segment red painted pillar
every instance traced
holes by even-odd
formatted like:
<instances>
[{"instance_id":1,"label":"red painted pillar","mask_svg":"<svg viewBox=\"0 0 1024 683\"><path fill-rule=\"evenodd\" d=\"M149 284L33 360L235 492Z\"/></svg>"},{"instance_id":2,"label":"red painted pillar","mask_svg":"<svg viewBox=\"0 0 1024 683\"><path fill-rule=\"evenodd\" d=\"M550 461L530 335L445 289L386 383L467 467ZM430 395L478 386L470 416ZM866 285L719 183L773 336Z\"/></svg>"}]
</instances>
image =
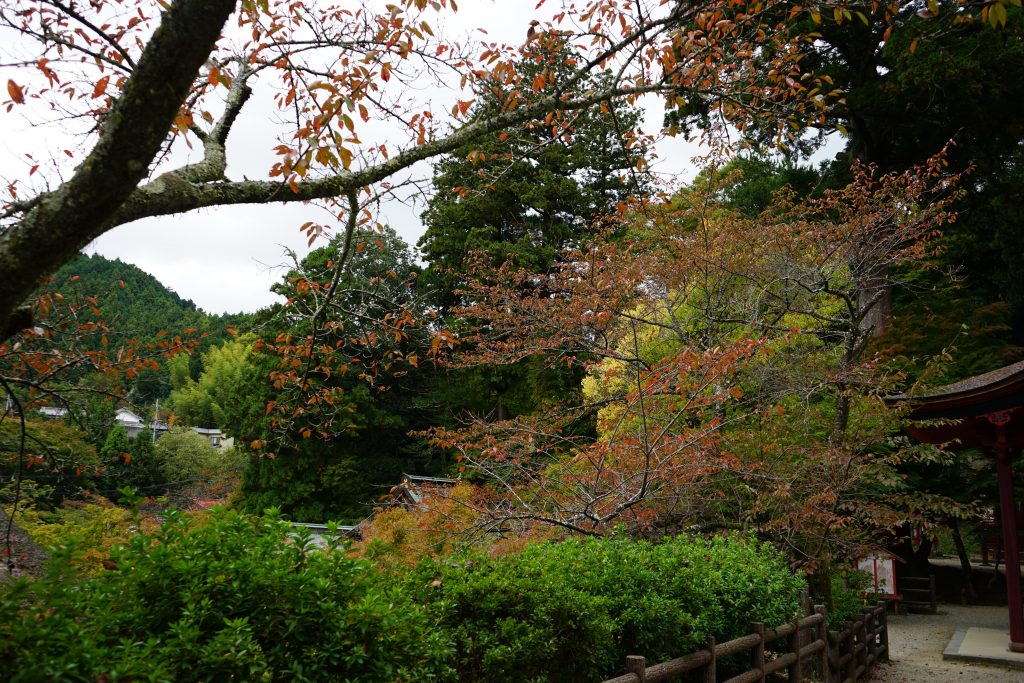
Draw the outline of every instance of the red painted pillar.
<instances>
[{"instance_id":1,"label":"red painted pillar","mask_svg":"<svg viewBox=\"0 0 1024 683\"><path fill-rule=\"evenodd\" d=\"M1022 601L1020 564L1017 538L1016 507L1013 494L1012 465L1010 450L1006 447L1004 432L1000 428L1000 437L996 449L996 457L1003 540L1009 613L1010 637L1009 650L1016 652L1024 652L1024 605Z\"/></svg>"}]
</instances>

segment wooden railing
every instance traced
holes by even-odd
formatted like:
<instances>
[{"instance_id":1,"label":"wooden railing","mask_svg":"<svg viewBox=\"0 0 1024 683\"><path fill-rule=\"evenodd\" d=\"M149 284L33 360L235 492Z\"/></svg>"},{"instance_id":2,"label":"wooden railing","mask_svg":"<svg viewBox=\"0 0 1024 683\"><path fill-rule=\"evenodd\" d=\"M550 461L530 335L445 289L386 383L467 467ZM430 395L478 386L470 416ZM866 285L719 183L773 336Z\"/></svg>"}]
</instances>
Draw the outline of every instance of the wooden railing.
<instances>
[{"instance_id":1,"label":"wooden railing","mask_svg":"<svg viewBox=\"0 0 1024 683\"><path fill-rule=\"evenodd\" d=\"M877 661L887 661L889 657L886 605L883 601L867 609L855 620L846 622L842 631L828 631L829 646L826 651L829 664L829 683L854 683L863 677Z\"/></svg>"},{"instance_id":2,"label":"wooden railing","mask_svg":"<svg viewBox=\"0 0 1024 683\"><path fill-rule=\"evenodd\" d=\"M868 608L855 620L846 622L843 631L827 631L825 607L816 605L814 613L797 621L768 630L760 623L752 624L752 633L721 644L709 639L704 649L650 667L643 656L627 656L626 665L627 673L602 683L657 683L694 670L699 672L702 683L718 683L717 662L723 658L749 652L750 668L728 679L724 683L751 683L765 681L767 676L786 669L789 683L798 683L803 680L805 671L813 671L815 680L831 683L852 683L863 677L875 662L888 660L888 636L885 602ZM765 645L771 645L775 656L769 659L765 656ZM776 642L784 639L785 647L780 651Z\"/></svg>"}]
</instances>

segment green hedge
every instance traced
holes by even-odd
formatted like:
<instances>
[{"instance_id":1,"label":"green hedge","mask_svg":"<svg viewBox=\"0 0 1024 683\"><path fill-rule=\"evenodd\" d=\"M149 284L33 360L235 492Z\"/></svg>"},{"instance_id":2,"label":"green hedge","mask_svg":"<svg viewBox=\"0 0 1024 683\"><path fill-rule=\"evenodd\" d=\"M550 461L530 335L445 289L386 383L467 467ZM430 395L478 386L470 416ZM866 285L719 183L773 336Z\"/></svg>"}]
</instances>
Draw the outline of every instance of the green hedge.
<instances>
[{"instance_id":1,"label":"green hedge","mask_svg":"<svg viewBox=\"0 0 1024 683\"><path fill-rule=\"evenodd\" d=\"M621 673L626 654L645 654L651 662L665 660L700 648L710 634L722 641L746 634L750 620L775 626L794 617L803 580L790 574L783 558L767 546L736 537L707 540L679 538L656 544L620 539L579 539L529 546L522 553L496 558L474 556L427 562L397 578L338 548L323 554L289 538L291 527L274 516L256 518L229 511L215 511L205 522L176 513L155 533L138 537L111 554L110 570L90 578L71 573L67 551L53 559L48 578L0 589L0 669L9 681L374 681L596 681Z\"/></svg>"},{"instance_id":2,"label":"green hedge","mask_svg":"<svg viewBox=\"0 0 1024 683\"><path fill-rule=\"evenodd\" d=\"M722 642L748 633L751 620L774 626L790 621L797 613L803 580L790 572L784 558L768 546L737 537L706 539L679 538L656 544L623 539L578 539L530 546L519 555L496 558L477 557L425 563L407 581L416 598L440 617L444 629L453 637L458 651L454 663L462 681L595 681L622 673L626 654L643 654L654 663L700 649L710 635Z\"/></svg>"},{"instance_id":3,"label":"green hedge","mask_svg":"<svg viewBox=\"0 0 1024 683\"><path fill-rule=\"evenodd\" d=\"M65 558L57 558L46 581L20 583L0 594L0 669L10 681L223 681L425 681L448 677L449 639L437 632L424 609L403 598L366 562L342 553L304 552L302 543L287 540L291 526L273 517L253 519L234 512L219 512L202 524L176 513L154 535L138 537L111 556L110 571L92 579L69 576Z\"/></svg>"}]
</instances>

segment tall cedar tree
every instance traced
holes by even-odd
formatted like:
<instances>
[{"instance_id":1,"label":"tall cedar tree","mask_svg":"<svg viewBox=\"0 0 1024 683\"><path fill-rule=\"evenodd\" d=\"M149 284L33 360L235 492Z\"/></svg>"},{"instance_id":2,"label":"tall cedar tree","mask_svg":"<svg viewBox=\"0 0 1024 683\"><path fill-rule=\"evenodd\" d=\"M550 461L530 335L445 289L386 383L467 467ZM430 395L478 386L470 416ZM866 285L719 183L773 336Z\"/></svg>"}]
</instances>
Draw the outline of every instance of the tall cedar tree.
<instances>
[{"instance_id":1,"label":"tall cedar tree","mask_svg":"<svg viewBox=\"0 0 1024 683\"><path fill-rule=\"evenodd\" d=\"M406 434L411 430L425 428L433 417L419 405L425 393L419 362L426 340L425 311L412 285L419 270L407 246L390 228L381 232L357 231L350 245L351 265L330 294L335 263L346 246L343 237L311 253L273 289L289 302L263 313L269 318L252 359L253 370L247 374L241 394L249 398L225 409L229 424L241 434L240 444L253 454L243 474L239 502L243 509L259 512L274 505L293 518L303 521L341 520L354 523L367 515L372 504L406 471L419 472L427 466L420 443ZM319 309L323 331L314 344L314 363L301 386L292 385L285 376L295 344L309 343L310 321ZM308 392L322 399L299 412L275 408L295 405L287 398L290 391Z\"/></svg>"},{"instance_id":2,"label":"tall cedar tree","mask_svg":"<svg viewBox=\"0 0 1024 683\"><path fill-rule=\"evenodd\" d=\"M619 100L567 115L529 123L473 142L442 158L434 167L434 194L422 218L427 228L418 245L429 265L421 281L443 313L466 301L459 293L467 288L471 263L478 259L495 268L506 262L539 274L552 271L564 250L583 247L600 234L631 197L649 194L652 187L643 173L649 150L638 129L643 113ZM575 394L582 376L577 372L549 369L535 359L507 367L478 367L443 376L437 387L453 416L490 414L497 419L532 412L546 401ZM525 78L546 88L559 87L571 77L578 57L563 40L525 50L517 67ZM473 120L485 120L508 106L509 86L493 80L482 83L472 113ZM607 75L597 74L574 84L572 91L579 94L599 88L607 81Z\"/></svg>"},{"instance_id":3,"label":"tall cedar tree","mask_svg":"<svg viewBox=\"0 0 1024 683\"><path fill-rule=\"evenodd\" d=\"M469 270L468 255L480 251L494 267L507 261L540 274L550 269L563 249L583 246L601 231L602 223L631 197L650 193L650 185L637 169L645 166L648 150L637 130L643 114L636 108L617 101L544 121L534 121L504 132L490 134L443 157L434 167L434 193L422 218L427 229L417 245L429 264L424 279L444 311L457 302ZM526 51L518 67L524 78L544 80L545 87L557 87L572 76L575 55L562 43L542 54ZM473 120L486 120L506 107L511 90L499 81L482 83L473 110ZM576 84L572 90L579 93L598 88L607 77L597 74Z\"/></svg>"}]
</instances>

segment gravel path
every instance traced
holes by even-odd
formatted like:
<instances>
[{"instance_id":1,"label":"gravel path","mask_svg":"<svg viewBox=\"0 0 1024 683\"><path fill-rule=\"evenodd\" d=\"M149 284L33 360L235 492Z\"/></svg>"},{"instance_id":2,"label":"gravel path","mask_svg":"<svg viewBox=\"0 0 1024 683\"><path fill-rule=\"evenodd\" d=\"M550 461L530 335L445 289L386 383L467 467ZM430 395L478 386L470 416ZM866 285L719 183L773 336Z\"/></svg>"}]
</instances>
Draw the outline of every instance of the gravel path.
<instances>
[{"instance_id":1,"label":"gravel path","mask_svg":"<svg viewBox=\"0 0 1024 683\"><path fill-rule=\"evenodd\" d=\"M958 625L1008 629L1007 611L1005 607L966 607L951 605L940 605L938 615L922 615L888 616L891 662L879 664L871 681L885 683L1024 683L1024 670L1019 670L979 664L942 660L942 653L952 637Z\"/></svg>"}]
</instances>

